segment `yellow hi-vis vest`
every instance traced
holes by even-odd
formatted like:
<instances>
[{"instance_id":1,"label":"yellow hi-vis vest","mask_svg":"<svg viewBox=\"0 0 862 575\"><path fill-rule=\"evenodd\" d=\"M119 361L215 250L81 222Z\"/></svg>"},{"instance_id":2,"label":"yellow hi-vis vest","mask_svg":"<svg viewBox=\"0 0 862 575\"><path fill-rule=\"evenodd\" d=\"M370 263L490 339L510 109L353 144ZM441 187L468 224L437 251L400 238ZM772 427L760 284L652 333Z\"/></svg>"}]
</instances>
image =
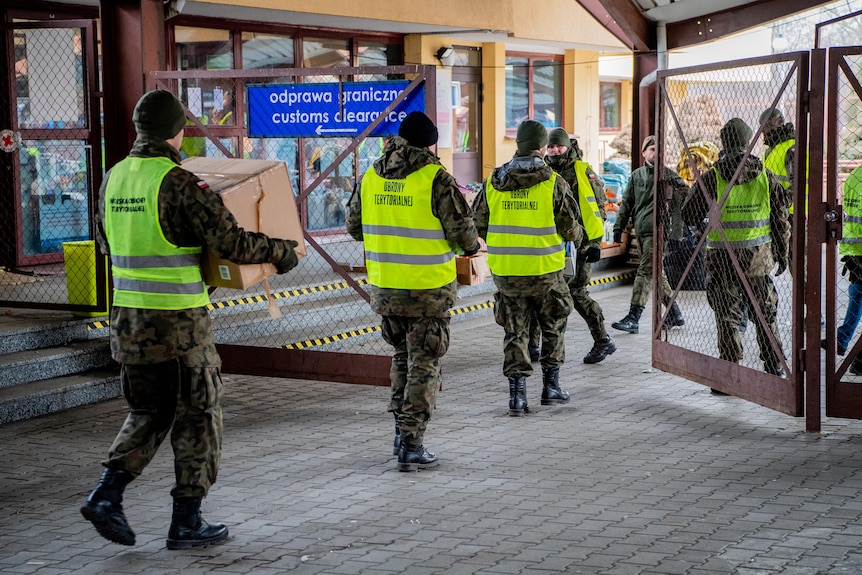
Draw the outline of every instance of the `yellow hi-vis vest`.
<instances>
[{"instance_id":1,"label":"yellow hi-vis vest","mask_svg":"<svg viewBox=\"0 0 862 575\"><path fill-rule=\"evenodd\" d=\"M756 178L743 184L734 185L721 209L721 226L728 240L731 249L747 248L765 244L771 242L770 221L770 207L769 184L765 169ZM723 249L727 247L723 242L719 231L713 229L707 233L707 249ZM712 168L716 174L717 186L717 198L721 199L728 184L721 176L717 168Z\"/></svg>"},{"instance_id":2,"label":"yellow hi-vis vest","mask_svg":"<svg viewBox=\"0 0 862 575\"><path fill-rule=\"evenodd\" d=\"M493 274L499 276L538 276L561 270L565 264L564 241L557 231L554 218L553 197L557 174L555 172L551 178L529 188L510 191L499 191L494 188L489 177L485 185L486 198L490 214L487 236L488 264Z\"/></svg>"},{"instance_id":3,"label":"yellow hi-vis vest","mask_svg":"<svg viewBox=\"0 0 862 575\"><path fill-rule=\"evenodd\" d=\"M402 179L389 179L379 176L373 168L366 171L361 184L362 224L369 283L377 287L414 290L439 288L452 282L456 277L455 256L446 238L441 222L431 211L432 182L442 166L433 164L423 167Z\"/></svg>"},{"instance_id":4,"label":"yellow hi-vis vest","mask_svg":"<svg viewBox=\"0 0 862 575\"><path fill-rule=\"evenodd\" d=\"M839 245L839 251L840 255L862 256L862 168L856 168L849 176L844 185L843 212L844 210L843 237Z\"/></svg>"},{"instance_id":5,"label":"yellow hi-vis vest","mask_svg":"<svg viewBox=\"0 0 862 575\"><path fill-rule=\"evenodd\" d=\"M111 249L114 289L113 302L115 306L145 309L176 310L203 307L210 303L200 268L201 247L179 247L166 240L159 222L158 197L159 189L165 176L176 164L168 158L160 157L147 158L129 157L120 162L111 170L105 192L105 233Z\"/></svg>"},{"instance_id":6,"label":"yellow hi-vis vest","mask_svg":"<svg viewBox=\"0 0 862 575\"><path fill-rule=\"evenodd\" d=\"M586 171L589 166L587 162L576 160L574 166L578 184L578 193L579 205L583 224L589 240L594 241L604 236L604 224L591 183Z\"/></svg>"},{"instance_id":7,"label":"yellow hi-vis vest","mask_svg":"<svg viewBox=\"0 0 862 575\"><path fill-rule=\"evenodd\" d=\"M790 139L779 143L770 149L764 159L764 166L776 175L779 182L785 190L791 189L792 181L788 174L785 160L788 152L795 144L795 139ZM789 207L790 216L794 214L794 206L792 202ZM806 214L808 201L807 192L807 186L806 184L805 202ZM808 168L806 160L806 177Z\"/></svg>"}]
</instances>

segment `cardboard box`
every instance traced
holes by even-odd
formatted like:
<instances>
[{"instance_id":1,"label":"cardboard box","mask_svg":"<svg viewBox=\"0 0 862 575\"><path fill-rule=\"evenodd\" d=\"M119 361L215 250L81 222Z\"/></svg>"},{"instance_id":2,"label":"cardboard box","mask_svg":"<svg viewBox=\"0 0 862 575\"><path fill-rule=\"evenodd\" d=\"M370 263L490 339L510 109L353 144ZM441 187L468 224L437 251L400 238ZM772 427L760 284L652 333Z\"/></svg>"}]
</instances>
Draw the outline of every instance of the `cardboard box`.
<instances>
[{"instance_id":1,"label":"cardboard box","mask_svg":"<svg viewBox=\"0 0 862 575\"><path fill-rule=\"evenodd\" d=\"M477 285L483 283L491 274L490 270L487 263L487 253L480 252L475 255L467 257L461 256L456 258L456 271L458 284L463 285Z\"/></svg>"},{"instance_id":2,"label":"cardboard box","mask_svg":"<svg viewBox=\"0 0 862 575\"><path fill-rule=\"evenodd\" d=\"M306 253L303 232L287 168L283 161L252 160L224 158L191 157L183 162L182 166L207 182L211 189L220 194L225 205L232 213L240 226L249 231L261 232L275 238L296 240L299 244L295 251L301 259ZM212 251L203 256L202 267L205 283L212 286L240 289L246 289L275 274L276 270L274 264L237 264L220 258Z\"/></svg>"}]
</instances>

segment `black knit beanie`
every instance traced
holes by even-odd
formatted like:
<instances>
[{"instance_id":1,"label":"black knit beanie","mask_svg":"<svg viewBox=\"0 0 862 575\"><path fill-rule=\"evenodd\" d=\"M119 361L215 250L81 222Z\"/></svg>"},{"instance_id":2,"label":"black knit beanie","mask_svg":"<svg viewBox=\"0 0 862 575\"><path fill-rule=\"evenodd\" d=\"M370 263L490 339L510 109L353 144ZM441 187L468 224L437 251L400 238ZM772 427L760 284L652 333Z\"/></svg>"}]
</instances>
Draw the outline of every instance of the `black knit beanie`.
<instances>
[{"instance_id":1,"label":"black knit beanie","mask_svg":"<svg viewBox=\"0 0 862 575\"><path fill-rule=\"evenodd\" d=\"M720 137L724 151L744 151L750 141L752 134L751 128L740 118L732 118L720 129Z\"/></svg>"},{"instance_id":2,"label":"black knit beanie","mask_svg":"<svg viewBox=\"0 0 862 575\"><path fill-rule=\"evenodd\" d=\"M415 111L408 114L401 123L399 128L398 135L404 138L412 146L423 148L432 146L438 142L438 130L430 118L422 112Z\"/></svg>"},{"instance_id":3,"label":"black knit beanie","mask_svg":"<svg viewBox=\"0 0 862 575\"><path fill-rule=\"evenodd\" d=\"M136 131L140 135L152 136L168 140L177 135L186 123L183 107L174 95L164 90L154 90L143 95L136 104L132 117Z\"/></svg>"},{"instance_id":4,"label":"black knit beanie","mask_svg":"<svg viewBox=\"0 0 862 575\"><path fill-rule=\"evenodd\" d=\"M518 153L523 155L527 155L534 151L537 151L544 146L548 144L548 132L544 125L537 121L533 120L526 120L518 126L516 134L516 141Z\"/></svg>"},{"instance_id":5,"label":"black knit beanie","mask_svg":"<svg viewBox=\"0 0 862 575\"><path fill-rule=\"evenodd\" d=\"M561 128L556 128L548 133L548 145L561 145L567 148L571 146L571 140L568 134L565 129Z\"/></svg>"}]
</instances>

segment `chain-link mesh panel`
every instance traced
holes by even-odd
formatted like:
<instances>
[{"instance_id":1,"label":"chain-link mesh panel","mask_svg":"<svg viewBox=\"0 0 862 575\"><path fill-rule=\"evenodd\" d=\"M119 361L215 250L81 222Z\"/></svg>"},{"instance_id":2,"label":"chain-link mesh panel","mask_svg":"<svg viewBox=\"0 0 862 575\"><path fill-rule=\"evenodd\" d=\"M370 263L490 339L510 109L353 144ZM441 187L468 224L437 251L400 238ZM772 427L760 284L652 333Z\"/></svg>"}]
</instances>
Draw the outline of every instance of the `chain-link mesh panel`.
<instances>
[{"instance_id":1,"label":"chain-link mesh panel","mask_svg":"<svg viewBox=\"0 0 862 575\"><path fill-rule=\"evenodd\" d=\"M366 276L363 245L349 237L345 230L346 204L360 177L381 154L385 138L396 133L401 118L412 109L425 109L425 68L390 68L288 69L223 72L160 72L155 74L164 89L173 90L187 107L190 115L180 155L285 161L306 235L308 254L292 272L272 278L269 285L282 317L271 318L264 284L242 291L219 288L210 295L217 342L268 348L280 347L381 355L391 355L391 349L380 337L380 319L365 299Z\"/></svg>"},{"instance_id":2,"label":"chain-link mesh panel","mask_svg":"<svg viewBox=\"0 0 862 575\"><path fill-rule=\"evenodd\" d=\"M83 45L90 28L39 27L34 24L12 30L15 74L12 94L0 96L0 104L11 110L13 130L3 132L2 143L10 169L1 181L4 197L14 198L14 204L5 206L0 233L3 271L0 275L0 299L9 305L40 307L63 307L68 303L87 306L97 303L95 247L92 243L92 224L94 189L92 160L94 156ZM78 247L81 242L89 242L88 257L84 259ZM70 252L76 253L74 263L63 257ZM105 301L105 289L102 285L101 298Z\"/></svg>"},{"instance_id":3,"label":"chain-link mesh panel","mask_svg":"<svg viewBox=\"0 0 862 575\"><path fill-rule=\"evenodd\" d=\"M758 179L768 153L780 145L776 135L764 135L760 119L771 109L781 116L780 130L791 138L798 111L797 85L800 80L796 62L787 60L756 65L715 69L694 69L667 76L661 106L663 142L659 142L660 154L656 162L677 169L691 187L687 193L658 202L657 222L664 241L660 258L685 322L684 328L667 330L662 334L671 345L781 376L790 370L792 335L792 277L788 271L777 275L769 242L776 227L770 225L769 187L766 179ZM725 131L722 142L722 129L733 117L743 120ZM737 170L746 149L753 157ZM793 191L788 180L784 197L788 203ZM783 222L789 231L789 217Z\"/></svg>"},{"instance_id":4,"label":"chain-link mesh panel","mask_svg":"<svg viewBox=\"0 0 862 575\"><path fill-rule=\"evenodd\" d=\"M860 337L859 321L862 316L862 166L862 88L862 54L840 55L837 89L835 96L836 118L835 141L828 143L837 149L837 179L835 189L837 202L843 206L844 220L838 252L839 260L835 279L836 293L834 310L837 329L836 345L842 382L862 383L862 357L858 351L862 349L862 344L858 345Z\"/></svg>"}]
</instances>

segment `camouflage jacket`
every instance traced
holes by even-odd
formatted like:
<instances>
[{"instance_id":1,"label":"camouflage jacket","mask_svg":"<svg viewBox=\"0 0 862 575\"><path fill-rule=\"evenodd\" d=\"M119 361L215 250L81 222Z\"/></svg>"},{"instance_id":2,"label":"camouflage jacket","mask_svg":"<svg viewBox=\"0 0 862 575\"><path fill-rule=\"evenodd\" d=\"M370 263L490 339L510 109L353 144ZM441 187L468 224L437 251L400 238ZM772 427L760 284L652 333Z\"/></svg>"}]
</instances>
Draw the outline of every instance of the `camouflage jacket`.
<instances>
[{"instance_id":1,"label":"camouflage jacket","mask_svg":"<svg viewBox=\"0 0 862 575\"><path fill-rule=\"evenodd\" d=\"M164 177L159 192L159 221L166 240L181 247L202 247L211 249L224 258L239 263L279 263L294 250L288 242L258 233L242 230L217 193L212 192L206 183L178 165ZM214 350L201 350L213 347L209 316L206 308L170 311L113 307L110 325L112 355L117 362L132 364L151 364L182 357L185 364L190 366L219 365L219 360ZM179 153L162 139L138 136L129 157L167 157L180 164ZM106 188L111 176L109 170L100 189L95 238L102 253L111 254L104 229Z\"/></svg>"},{"instance_id":2,"label":"camouflage jacket","mask_svg":"<svg viewBox=\"0 0 862 575\"><path fill-rule=\"evenodd\" d=\"M682 208L683 219L686 224L702 227L702 222L709 217L710 211L716 204L718 197L716 169L720 173L722 178L729 183L741 160L745 163L738 179L738 183L745 183L757 178L764 169L761 160L754 156L738 154L728 155L722 153L713 168L701 175L703 190L696 185L692 187ZM770 220L771 242L760 246L735 250L739 252L748 252L753 257L744 259L751 262L746 272L753 275L764 275L770 273L775 261L785 264L789 263L790 222L789 217L789 196L773 173L766 169L768 179L770 202Z\"/></svg>"},{"instance_id":3,"label":"camouflage jacket","mask_svg":"<svg viewBox=\"0 0 862 575\"><path fill-rule=\"evenodd\" d=\"M566 180L570 187L574 196L578 199L580 193L577 176L575 169L575 162L581 159L576 147L571 145L565 153L555 156L546 156L545 161L551 168ZM590 182L602 219L606 220L605 204L607 200L604 190L604 182L594 171L591 166L587 165L586 174ZM601 247L602 240L600 238L581 246L583 250L590 247ZM579 222L583 224L582 216Z\"/></svg>"},{"instance_id":4,"label":"camouflage jacket","mask_svg":"<svg viewBox=\"0 0 862 575\"><path fill-rule=\"evenodd\" d=\"M437 172L432 183L431 198L431 213L440 220L445 235L451 246L470 252L477 250L478 239L471 212L453 176L443 169ZM453 306L457 296L457 283L453 281L448 285L434 289L421 290L369 287L372 310L382 315L393 315L405 317L448 317L448 310ZM440 165L439 158L428 149L410 146L405 139L395 136L390 139L384 148L382 156L375 161L372 167L379 176L392 179L402 179L419 169L431 164ZM357 184L347 205L346 227L349 234L357 241L363 241L362 223L361 180Z\"/></svg>"},{"instance_id":5,"label":"camouflage jacket","mask_svg":"<svg viewBox=\"0 0 862 575\"><path fill-rule=\"evenodd\" d=\"M655 169L653 165L645 164L632 172L622 198L616 221L614 227L614 231L624 231L631 219L635 235L644 237L653 235L654 201L654 179ZM663 171L658 183L666 198L678 198L684 195L689 188L684 181L675 171L663 166Z\"/></svg>"},{"instance_id":6,"label":"camouflage jacket","mask_svg":"<svg viewBox=\"0 0 862 575\"><path fill-rule=\"evenodd\" d=\"M532 187L552 177L554 172L536 152L528 156L517 155L507 163L495 169L489 177L495 189L501 191L513 191ZM557 177L553 197L555 223L557 230L564 240L571 241L579 248L586 237L581 221L579 206L568 184L563 177ZM561 271L534 277L508 277L494 276L495 283L502 293L515 296L540 295L547 292L563 276ZM473 203L473 216L479 235L484 238L487 236L490 214L485 191L486 181Z\"/></svg>"}]
</instances>

